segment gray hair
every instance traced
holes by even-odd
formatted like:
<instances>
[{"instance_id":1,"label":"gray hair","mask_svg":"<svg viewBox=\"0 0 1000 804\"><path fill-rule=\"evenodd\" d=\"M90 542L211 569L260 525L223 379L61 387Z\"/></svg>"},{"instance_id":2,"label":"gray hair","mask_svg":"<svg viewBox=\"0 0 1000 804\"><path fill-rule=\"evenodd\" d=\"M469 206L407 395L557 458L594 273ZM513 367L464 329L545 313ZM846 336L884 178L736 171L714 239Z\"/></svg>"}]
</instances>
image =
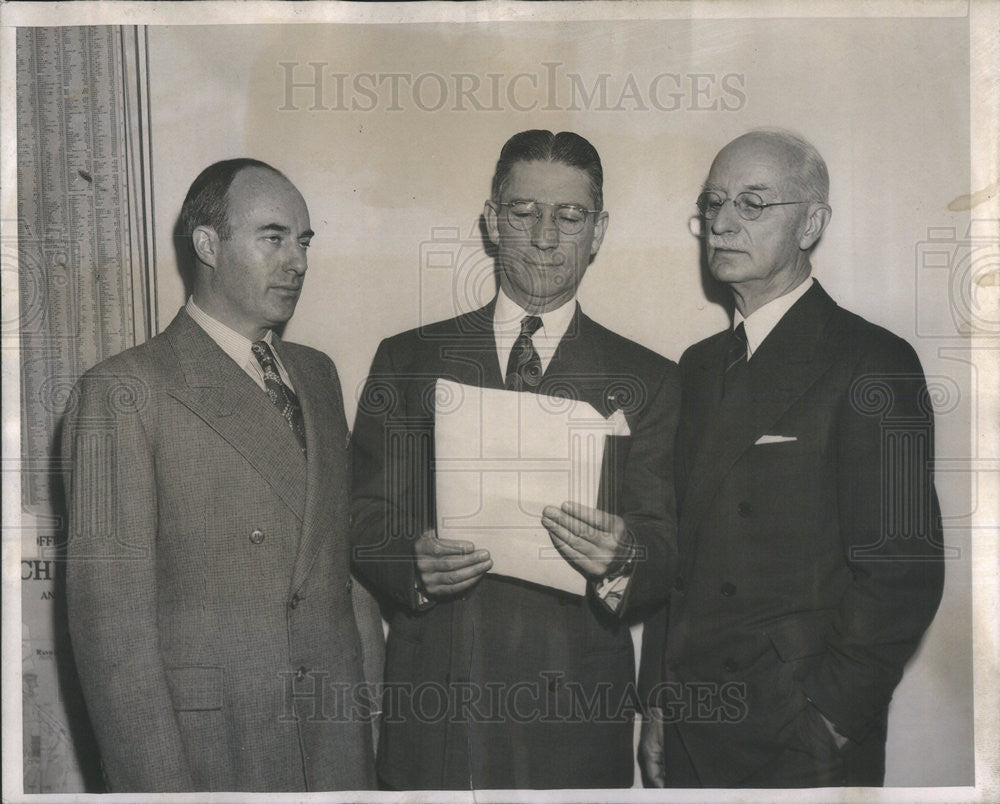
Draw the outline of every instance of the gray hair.
<instances>
[{"instance_id":1,"label":"gray hair","mask_svg":"<svg viewBox=\"0 0 1000 804\"><path fill-rule=\"evenodd\" d=\"M805 196L804 200L827 204L829 195L829 176L826 163L816 148L802 136L792 131L780 128L759 128L749 131L744 137L762 136L773 142L778 143L796 155L801 169L796 179Z\"/></svg>"}]
</instances>

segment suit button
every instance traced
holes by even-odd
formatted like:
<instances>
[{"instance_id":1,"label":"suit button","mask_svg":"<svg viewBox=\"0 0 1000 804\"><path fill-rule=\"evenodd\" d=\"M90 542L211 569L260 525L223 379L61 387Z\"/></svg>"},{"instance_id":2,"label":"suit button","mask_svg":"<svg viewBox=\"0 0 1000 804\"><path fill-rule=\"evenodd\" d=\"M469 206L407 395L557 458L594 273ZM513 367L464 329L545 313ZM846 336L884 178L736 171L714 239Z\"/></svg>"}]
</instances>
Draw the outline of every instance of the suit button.
<instances>
[{"instance_id":1,"label":"suit button","mask_svg":"<svg viewBox=\"0 0 1000 804\"><path fill-rule=\"evenodd\" d=\"M684 578L679 574L674 580L674 589L679 592L684 592L685 588L685 583Z\"/></svg>"},{"instance_id":2,"label":"suit button","mask_svg":"<svg viewBox=\"0 0 1000 804\"><path fill-rule=\"evenodd\" d=\"M254 529L248 539L254 544L260 544L264 541L265 536L264 532L259 529Z\"/></svg>"},{"instance_id":3,"label":"suit button","mask_svg":"<svg viewBox=\"0 0 1000 804\"><path fill-rule=\"evenodd\" d=\"M353 585L353 579L349 578L346 582L345 587L346 592L351 592Z\"/></svg>"},{"instance_id":4,"label":"suit button","mask_svg":"<svg viewBox=\"0 0 1000 804\"><path fill-rule=\"evenodd\" d=\"M735 672L738 668L738 664L731 658L727 658L723 664L723 668L727 673L731 673Z\"/></svg>"},{"instance_id":5,"label":"suit button","mask_svg":"<svg viewBox=\"0 0 1000 804\"><path fill-rule=\"evenodd\" d=\"M289 607L293 609L297 608L298 605L301 599L298 593L294 593L292 597L289 602Z\"/></svg>"},{"instance_id":6,"label":"suit button","mask_svg":"<svg viewBox=\"0 0 1000 804\"><path fill-rule=\"evenodd\" d=\"M304 666L300 666L295 673L295 678L300 681L304 679L308 671Z\"/></svg>"},{"instance_id":7,"label":"suit button","mask_svg":"<svg viewBox=\"0 0 1000 804\"><path fill-rule=\"evenodd\" d=\"M743 501L738 504L737 509L737 513L742 517L749 517L753 513L753 509L750 503Z\"/></svg>"},{"instance_id":8,"label":"suit button","mask_svg":"<svg viewBox=\"0 0 1000 804\"><path fill-rule=\"evenodd\" d=\"M725 582L720 588L721 594L727 597L731 597L735 595L736 591L735 585L729 582Z\"/></svg>"}]
</instances>

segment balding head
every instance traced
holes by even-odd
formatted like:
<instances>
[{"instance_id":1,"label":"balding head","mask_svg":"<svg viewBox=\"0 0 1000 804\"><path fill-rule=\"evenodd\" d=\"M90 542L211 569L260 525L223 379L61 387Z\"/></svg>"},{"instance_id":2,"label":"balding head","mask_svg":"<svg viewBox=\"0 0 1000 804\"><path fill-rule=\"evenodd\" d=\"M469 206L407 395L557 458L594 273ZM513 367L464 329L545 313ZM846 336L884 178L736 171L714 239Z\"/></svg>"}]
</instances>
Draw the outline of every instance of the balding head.
<instances>
[{"instance_id":1,"label":"balding head","mask_svg":"<svg viewBox=\"0 0 1000 804\"><path fill-rule=\"evenodd\" d=\"M725 146L713 161L699 205L702 210L709 268L715 279L728 284L734 293L738 309L745 316L772 300L792 290L808 277L811 269L809 257L829 221L831 210L826 202L829 186L827 169L816 149L804 139L790 132L773 129L761 129L742 135Z\"/></svg>"},{"instance_id":2,"label":"balding head","mask_svg":"<svg viewBox=\"0 0 1000 804\"><path fill-rule=\"evenodd\" d=\"M755 146L755 150L766 152L775 163L783 165L790 188L796 189L803 200L826 204L829 196L829 175L825 161L814 146L801 136L790 131L778 128L759 128L751 131L733 140L719 152L718 159L731 150Z\"/></svg>"}]
</instances>

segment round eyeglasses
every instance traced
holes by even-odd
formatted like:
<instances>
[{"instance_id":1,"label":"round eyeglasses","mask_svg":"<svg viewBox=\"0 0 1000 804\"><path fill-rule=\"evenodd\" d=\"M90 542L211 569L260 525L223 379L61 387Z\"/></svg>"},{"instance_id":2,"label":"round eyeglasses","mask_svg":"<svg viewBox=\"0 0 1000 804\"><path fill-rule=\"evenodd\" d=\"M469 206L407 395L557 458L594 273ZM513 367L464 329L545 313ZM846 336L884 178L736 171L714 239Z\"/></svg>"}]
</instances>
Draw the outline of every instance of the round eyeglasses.
<instances>
[{"instance_id":1,"label":"round eyeglasses","mask_svg":"<svg viewBox=\"0 0 1000 804\"><path fill-rule=\"evenodd\" d=\"M521 231L531 231L543 215L542 207L553 209L553 222L560 233L567 236L579 234L583 229L589 215L598 212L573 204L549 204L532 200L516 200L509 202L497 202L497 206L506 208L507 221L512 227Z\"/></svg>"},{"instance_id":2,"label":"round eyeglasses","mask_svg":"<svg viewBox=\"0 0 1000 804\"><path fill-rule=\"evenodd\" d=\"M766 207L807 203L806 201L766 202L755 192L746 191L738 194L731 200L739 216L744 220L750 221L758 219ZM706 191L699 196L696 202L697 207L702 217L708 221L716 218L727 199L712 191Z\"/></svg>"}]
</instances>

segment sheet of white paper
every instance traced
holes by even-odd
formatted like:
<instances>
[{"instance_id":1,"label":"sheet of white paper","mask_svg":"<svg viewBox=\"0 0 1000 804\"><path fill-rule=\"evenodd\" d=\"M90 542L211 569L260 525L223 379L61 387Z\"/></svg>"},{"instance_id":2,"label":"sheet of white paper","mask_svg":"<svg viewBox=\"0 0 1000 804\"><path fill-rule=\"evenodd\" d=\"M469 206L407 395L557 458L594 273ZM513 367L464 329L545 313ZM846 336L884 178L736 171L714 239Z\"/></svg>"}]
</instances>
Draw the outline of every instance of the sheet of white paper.
<instances>
[{"instance_id":1,"label":"sheet of white paper","mask_svg":"<svg viewBox=\"0 0 1000 804\"><path fill-rule=\"evenodd\" d=\"M582 595L586 592L586 579L559 555L540 520L543 507L571 500L590 506L596 505L606 437L621 433L621 421L606 419L588 403L535 394L479 388L439 379L436 385L435 416L435 466L437 533L442 538L470 540L479 548L488 549L494 562L492 572Z\"/></svg>"}]
</instances>

